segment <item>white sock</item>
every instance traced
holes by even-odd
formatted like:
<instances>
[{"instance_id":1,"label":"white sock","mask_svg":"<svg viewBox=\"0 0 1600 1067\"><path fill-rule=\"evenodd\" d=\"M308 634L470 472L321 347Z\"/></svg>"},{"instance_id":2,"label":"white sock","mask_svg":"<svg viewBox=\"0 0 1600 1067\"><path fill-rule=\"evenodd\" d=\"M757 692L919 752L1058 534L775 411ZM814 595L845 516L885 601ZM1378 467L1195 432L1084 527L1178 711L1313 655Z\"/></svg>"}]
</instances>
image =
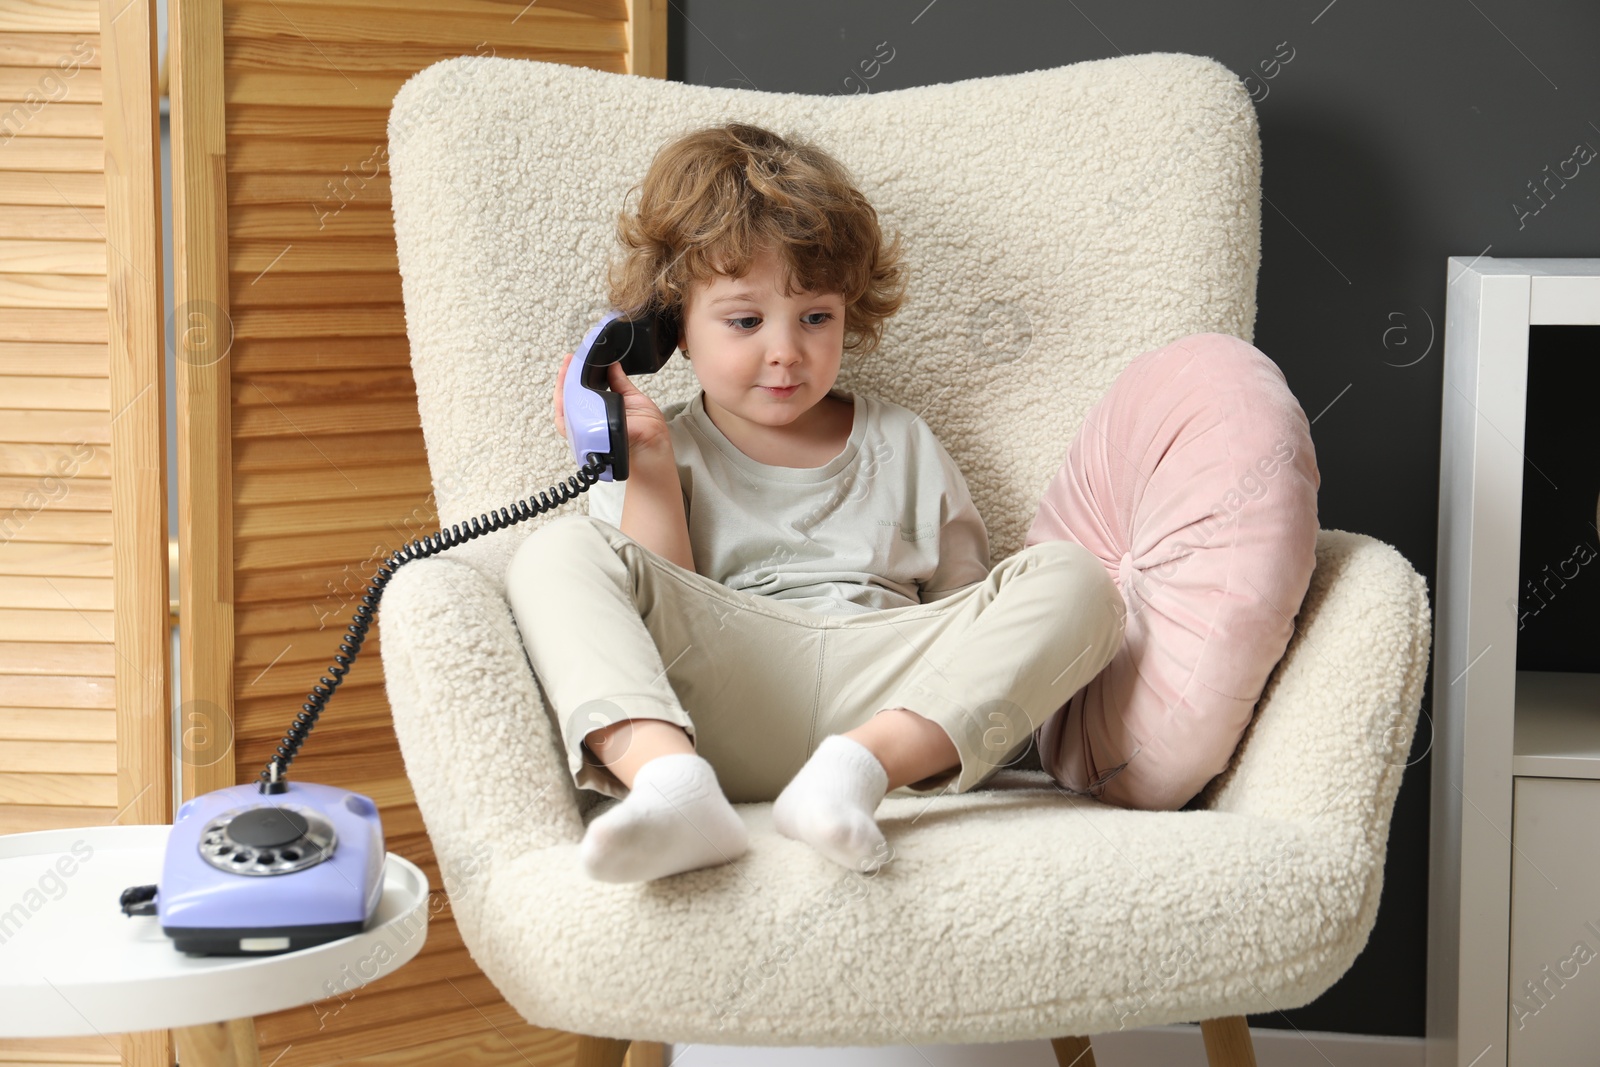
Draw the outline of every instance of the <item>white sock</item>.
<instances>
[{"instance_id":1,"label":"white sock","mask_svg":"<svg viewBox=\"0 0 1600 1067\"><path fill-rule=\"evenodd\" d=\"M860 743L841 734L827 736L774 802L773 819L776 829L788 838L805 841L831 860L853 870L872 871L888 860L888 846L872 814L887 793L887 774L876 756Z\"/></svg>"},{"instance_id":2,"label":"white sock","mask_svg":"<svg viewBox=\"0 0 1600 1067\"><path fill-rule=\"evenodd\" d=\"M586 873L594 880L615 883L638 882L731 861L748 850L748 830L721 790L712 765L697 753L673 753L653 758L638 769L630 792L616 806L591 820L580 846L580 858Z\"/></svg>"}]
</instances>

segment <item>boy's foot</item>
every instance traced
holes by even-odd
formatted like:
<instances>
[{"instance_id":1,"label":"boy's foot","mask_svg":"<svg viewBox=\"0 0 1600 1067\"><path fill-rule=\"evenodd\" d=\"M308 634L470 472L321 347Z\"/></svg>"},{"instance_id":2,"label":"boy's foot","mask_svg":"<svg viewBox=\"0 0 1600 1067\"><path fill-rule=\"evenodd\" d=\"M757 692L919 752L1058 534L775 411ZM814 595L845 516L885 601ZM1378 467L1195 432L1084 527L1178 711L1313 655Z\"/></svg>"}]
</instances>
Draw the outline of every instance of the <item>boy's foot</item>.
<instances>
[{"instance_id":1,"label":"boy's foot","mask_svg":"<svg viewBox=\"0 0 1600 1067\"><path fill-rule=\"evenodd\" d=\"M721 790L712 765L696 753L673 753L654 758L637 769L631 791L616 806L590 821L579 850L582 867L593 880L617 883L647 881L694 869L716 865L733 860L748 850L748 830Z\"/></svg>"},{"instance_id":2,"label":"boy's foot","mask_svg":"<svg viewBox=\"0 0 1600 1067\"><path fill-rule=\"evenodd\" d=\"M788 838L805 841L831 860L852 870L873 871L888 859L888 845L872 814L887 793L887 773L873 752L851 738L838 734L827 737L775 800L772 816L776 830Z\"/></svg>"}]
</instances>

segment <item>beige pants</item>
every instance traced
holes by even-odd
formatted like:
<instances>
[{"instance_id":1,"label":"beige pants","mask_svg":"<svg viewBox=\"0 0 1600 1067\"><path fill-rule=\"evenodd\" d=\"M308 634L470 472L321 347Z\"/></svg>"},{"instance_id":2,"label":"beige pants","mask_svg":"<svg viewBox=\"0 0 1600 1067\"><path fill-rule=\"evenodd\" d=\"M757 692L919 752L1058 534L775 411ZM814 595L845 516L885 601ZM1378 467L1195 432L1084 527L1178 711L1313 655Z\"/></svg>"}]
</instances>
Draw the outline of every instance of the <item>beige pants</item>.
<instances>
[{"instance_id":1,"label":"beige pants","mask_svg":"<svg viewBox=\"0 0 1600 1067\"><path fill-rule=\"evenodd\" d=\"M581 744L588 732L626 718L655 718L683 726L732 803L772 801L828 735L850 731L886 708L905 707L941 725L958 749L961 765L904 787L911 794L968 791L1027 753L1033 733L1112 659L1123 638L1125 602L1099 560L1081 545L1061 540L1036 544L996 564L987 578L935 603L853 614L824 614L727 587L656 555L610 524L584 515L566 515L535 531L516 552L507 575L509 599L537 678L556 717L575 784L616 798L629 790Z\"/></svg>"}]
</instances>

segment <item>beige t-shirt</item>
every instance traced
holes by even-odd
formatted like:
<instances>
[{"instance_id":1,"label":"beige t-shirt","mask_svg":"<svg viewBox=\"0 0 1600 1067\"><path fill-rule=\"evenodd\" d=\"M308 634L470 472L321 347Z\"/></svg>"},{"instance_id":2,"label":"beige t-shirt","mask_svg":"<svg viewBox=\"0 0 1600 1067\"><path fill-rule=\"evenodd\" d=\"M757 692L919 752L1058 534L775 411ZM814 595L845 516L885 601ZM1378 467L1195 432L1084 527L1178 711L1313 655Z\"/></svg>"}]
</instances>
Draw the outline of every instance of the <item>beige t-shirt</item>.
<instances>
[{"instance_id":1,"label":"beige t-shirt","mask_svg":"<svg viewBox=\"0 0 1600 1067\"><path fill-rule=\"evenodd\" d=\"M683 490L696 571L723 585L823 613L857 613L936 601L986 578L991 568L987 531L961 472L924 420L901 405L836 389L831 393L854 403L854 427L841 454L821 468L787 468L755 462L727 439L706 414L702 393L664 407ZM590 515L619 527L627 482L598 482L585 491Z\"/></svg>"}]
</instances>

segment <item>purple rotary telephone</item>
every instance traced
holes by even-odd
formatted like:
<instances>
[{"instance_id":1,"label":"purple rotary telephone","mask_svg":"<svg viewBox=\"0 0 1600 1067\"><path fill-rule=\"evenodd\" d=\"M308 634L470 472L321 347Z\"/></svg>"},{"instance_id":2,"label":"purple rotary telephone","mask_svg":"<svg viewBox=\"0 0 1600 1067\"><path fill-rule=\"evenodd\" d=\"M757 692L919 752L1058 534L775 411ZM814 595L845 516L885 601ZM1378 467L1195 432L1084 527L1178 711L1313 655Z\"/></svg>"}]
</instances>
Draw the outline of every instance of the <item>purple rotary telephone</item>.
<instances>
[{"instance_id":1,"label":"purple rotary telephone","mask_svg":"<svg viewBox=\"0 0 1600 1067\"><path fill-rule=\"evenodd\" d=\"M368 587L327 672L313 688L257 783L232 786L193 798L181 806L167 841L160 884L130 887L120 897L125 915L155 915L179 951L203 955L268 955L310 947L359 933L371 922L381 895L385 852L383 831L375 803L367 796L331 786L287 781L286 770L359 653L383 591L398 567L560 507L597 482L628 479L627 430L622 399L609 388L608 366L619 361L629 376L655 373L669 360L678 340L679 321L674 314L650 311L632 319L612 310L584 336L568 369L562 394L567 437L580 471L542 494L415 541L389 556Z\"/></svg>"}]
</instances>

